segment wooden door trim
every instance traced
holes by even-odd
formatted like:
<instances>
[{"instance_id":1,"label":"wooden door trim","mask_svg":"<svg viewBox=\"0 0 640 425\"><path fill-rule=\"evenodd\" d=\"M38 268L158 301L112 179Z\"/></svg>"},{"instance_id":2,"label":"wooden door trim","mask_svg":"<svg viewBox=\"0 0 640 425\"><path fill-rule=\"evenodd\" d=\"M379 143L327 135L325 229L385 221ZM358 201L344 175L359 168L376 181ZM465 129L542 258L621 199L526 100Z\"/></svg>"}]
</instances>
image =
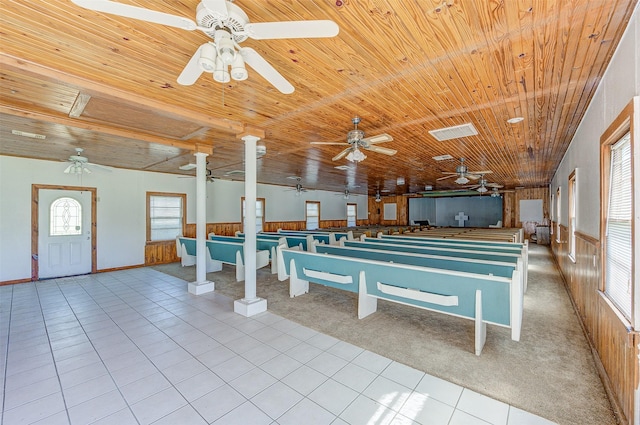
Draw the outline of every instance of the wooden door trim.
<instances>
[{"instance_id":1,"label":"wooden door trim","mask_svg":"<svg viewBox=\"0 0 640 425\"><path fill-rule=\"evenodd\" d=\"M97 273L97 211L97 188L87 187L37 184L32 184L31 222L31 280L36 281L39 277L38 261L39 257L38 249L39 227L39 198L40 190L56 190L79 191L86 191L91 192L91 273Z\"/></svg>"}]
</instances>

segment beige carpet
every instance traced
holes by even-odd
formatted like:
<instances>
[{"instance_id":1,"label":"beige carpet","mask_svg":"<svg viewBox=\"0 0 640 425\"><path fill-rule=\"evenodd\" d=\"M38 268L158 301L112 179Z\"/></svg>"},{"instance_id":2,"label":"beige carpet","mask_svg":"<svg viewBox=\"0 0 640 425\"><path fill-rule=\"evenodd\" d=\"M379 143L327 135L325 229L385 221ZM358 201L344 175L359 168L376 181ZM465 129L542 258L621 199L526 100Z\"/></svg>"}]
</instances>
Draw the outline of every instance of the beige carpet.
<instances>
[{"instance_id":1,"label":"beige carpet","mask_svg":"<svg viewBox=\"0 0 640 425\"><path fill-rule=\"evenodd\" d=\"M379 300L377 313L361 320L356 317L356 294L311 284L309 293L291 300L288 295L288 281L281 282L265 268L259 270L257 276L257 295L268 300L268 308L271 312L410 366L476 391L561 424L593 425L612 425L616 422L602 384L598 376L590 350L548 247L533 245L530 250L528 290L525 295L522 333L520 342L510 340L510 330L491 325L487 326L487 342L480 357L474 354L474 327L472 321ZM207 274L207 278L215 283L217 292L239 300L244 294L244 282L236 283L234 268L226 265L221 272ZM188 281L195 281L195 267L183 268L177 263L153 267Z\"/></svg>"}]
</instances>

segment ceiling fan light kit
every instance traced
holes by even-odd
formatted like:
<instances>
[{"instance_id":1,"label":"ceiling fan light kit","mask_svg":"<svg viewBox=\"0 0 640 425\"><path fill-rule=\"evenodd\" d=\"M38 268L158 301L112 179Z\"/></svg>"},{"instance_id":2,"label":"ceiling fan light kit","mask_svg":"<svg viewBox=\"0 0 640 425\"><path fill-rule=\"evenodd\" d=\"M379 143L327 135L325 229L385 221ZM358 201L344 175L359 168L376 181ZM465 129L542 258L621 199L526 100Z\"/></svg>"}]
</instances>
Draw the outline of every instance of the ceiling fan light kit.
<instances>
[{"instance_id":1,"label":"ceiling fan light kit","mask_svg":"<svg viewBox=\"0 0 640 425\"><path fill-rule=\"evenodd\" d=\"M362 152L356 147L347 155L346 159L352 162L360 162L367 158L365 154Z\"/></svg>"},{"instance_id":2,"label":"ceiling fan light kit","mask_svg":"<svg viewBox=\"0 0 640 425\"><path fill-rule=\"evenodd\" d=\"M215 47L212 43L206 43L201 46L200 51L200 56L198 60L198 64L203 72L213 73L216 67L216 59L217 53Z\"/></svg>"}]
</instances>

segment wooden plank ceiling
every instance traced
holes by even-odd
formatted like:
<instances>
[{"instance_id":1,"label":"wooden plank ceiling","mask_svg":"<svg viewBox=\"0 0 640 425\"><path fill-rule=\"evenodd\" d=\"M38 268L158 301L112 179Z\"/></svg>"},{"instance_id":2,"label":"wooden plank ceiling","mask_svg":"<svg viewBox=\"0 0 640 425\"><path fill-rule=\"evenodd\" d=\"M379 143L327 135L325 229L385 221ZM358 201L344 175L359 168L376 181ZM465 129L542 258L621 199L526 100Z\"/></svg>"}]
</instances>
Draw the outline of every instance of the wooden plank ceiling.
<instances>
[{"instance_id":1,"label":"wooden plank ceiling","mask_svg":"<svg viewBox=\"0 0 640 425\"><path fill-rule=\"evenodd\" d=\"M252 22L327 19L337 22L340 34L330 38L243 41L242 46L254 48L296 88L294 94L284 95L248 67L249 79L220 84L204 73L193 86L180 86L175 80L198 47L210 39L203 32L183 30L83 9L70 1L6 0L1 3L0 86L0 154L60 161L74 154L74 147L82 147L90 162L117 167L169 173L195 173L178 170L178 166L194 161L192 154L196 146L214 146L207 163L215 177L243 179L232 171L243 169L243 143L236 135L253 128L264 131L267 154L259 160L258 182L281 185L295 184L288 176L300 176L305 187L342 191L347 184L353 193L417 193L430 184L435 190L460 188L453 179L437 180L446 172L453 172L462 157L470 170L492 170L486 179L507 188L547 186L568 146L636 4L636 0L398 0L236 1ZM398 150L393 157L369 151L364 162L331 161L343 146L310 144L314 142L345 142L355 115L363 118L359 127L367 137L387 132L394 140L381 146ZM171 1L121 0L126 3L194 19L198 0ZM439 142L428 131L472 122L478 135ZM46 135L45 140L13 135L12 130ZM438 162L432 157L451 154L453 159ZM519 124L506 123L512 117L524 117ZM405 184L398 185L397 177L404 177Z\"/></svg>"}]
</instances>

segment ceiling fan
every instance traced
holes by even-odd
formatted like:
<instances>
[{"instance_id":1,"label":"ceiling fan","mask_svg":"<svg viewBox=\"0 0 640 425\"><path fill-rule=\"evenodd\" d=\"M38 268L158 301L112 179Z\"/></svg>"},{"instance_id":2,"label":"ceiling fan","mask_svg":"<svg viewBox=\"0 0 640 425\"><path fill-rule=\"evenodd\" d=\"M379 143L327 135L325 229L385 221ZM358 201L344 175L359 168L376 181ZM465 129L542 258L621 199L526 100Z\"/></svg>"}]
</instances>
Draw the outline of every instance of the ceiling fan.
<instances>
[{"instance_id":1,"label":"ceiling fan","mask_svg":"<svg viewBox=\"0 0 640 425\"><path fill-rule=\"evenodd\" d=\"M454 177L457 177L455 181L458 184L465 184L469 182L469 179L477 180L478 179L486 174L492 173L492 170L474 171L469 171L466 165L464 165L464 158L460 159L461 164L456 167L456 172L442 172L448 175L437 179L437 181L443 180Z\"/></svg>"},{"instance_id":2,"label":"ceiling fan","mask_svg":"<svg viewBox=\"0 0 640 425\"><path fill-rule=\"evenodd\" d=\"M500 188L504 187L503 186L496 183L491 183L486 180L483 174L480 178L480 179L476 185L465 186L465 187L470 189L475 190L481 193L487 193L489 187L496 191Z\"/></svg>"},{"instance_id":3,"label":"ceiling fan","mask_svg":"<svg viewBox=\"0 0 640 425\"><path fill-rule=\"evenodd\" d=\"M108 0L71 0L78 6L92 10L174 27L190 31L197 30L201 31L214 40L200 46L184 68L177 80L180 85L193 85L204 72L212 73L214 81L226 83L233 79L239 81L245 80L248 76L244 63L249 65L278 90L285 94L293 93L294 88L280 73L252 48L238 46L249 37L257 40L270 39L311 38L334 37L340 30L336 23L330 20L289 21L277 22L250 23L248 17L244 11L230 1L222 0L201 0L196 9L196 22L188 18Z\"/></svg>"},{"instance_id":4,"label":"ceiling fan","mask_svg":"<svg viewBox=\"0 0 640 425\"><path fill-rule=\"evenodd\" d=\"M391 136L385 133L376 136L372 136L365 138L362 130L358 129L358 125L361 121L360 117L356 116L351 120L355 128L347 133L347 143L337 142L311 142L311 144L324 145L347 145L347 147L337 155L332 158L332 162L338 160L346 156L349 161L355 162L359 162L367 158L366 156L360 149L368 150L374 152L380 153L391 156L397 153L397 150L376 146L380 143L387 142L394 140Z\"/></svg>"},{"instance_id":5,"label":"ceiling fan","mask_svg":"<svg viewBox=\"0 0 640 425\"><path fill-rule=\"evenodd\" d=\"M301 182L301 177L295 177L297 183L296 183L295 187L288 189L289 190L295 190L295 196L302 196L300 195L304 192L307 192L308 190L304 188ZM293 177L288 177L291 178L295 178Z\"/></svg>"},{"instance_id":6,"label":"ceiling fan","mask_svg":"<svg viewBox=\"0 0 640 425\"><path fill-rule=\"evenodd\" d=\"M63 172L67 174L91 174L91 170L85 166L87 165L95 167L100 167L107 171L112 171L107 167L103 166L89 162L88 158L82 155L84 148L75 148L76 154L70 156L66 161L70 163L67 167Z\"/></svg>"}]
</instances>

